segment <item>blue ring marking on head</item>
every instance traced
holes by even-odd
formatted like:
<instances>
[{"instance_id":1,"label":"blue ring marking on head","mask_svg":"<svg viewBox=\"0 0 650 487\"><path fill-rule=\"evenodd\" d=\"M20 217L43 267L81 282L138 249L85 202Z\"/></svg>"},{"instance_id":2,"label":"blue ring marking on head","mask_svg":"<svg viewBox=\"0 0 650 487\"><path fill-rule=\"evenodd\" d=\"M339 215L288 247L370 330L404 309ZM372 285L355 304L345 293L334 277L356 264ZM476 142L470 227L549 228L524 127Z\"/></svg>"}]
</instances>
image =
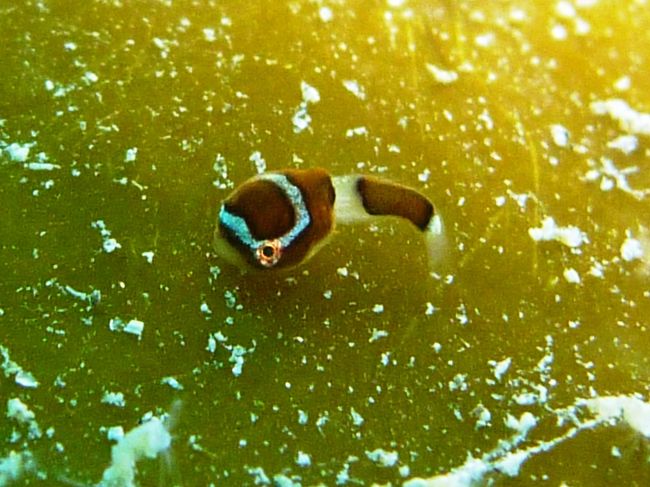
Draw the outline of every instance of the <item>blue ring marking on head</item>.
<instances>
[{"instance_id":1,"label":"blue ring marking on head","mask_svg":"<svg viewBox=\"0 0 650 487\"><path fill-rule=\"evenodd\" d=\"M292 183L289 180L285 175L277 173L267 173L258 176L258 179L267 180L275 184L282 190L289 200L294 210L296 222L292 228L278 239L280 244L281 248L286 248L305 230L312 220L307 209L300 189ZM222 225L229 229L239 240L243 244L254 252L266 241L264 240L258 240L253 237L246 221L241 217L231 213L222 205L219 215L219 219Z\"/></svg>"}]
</instances>

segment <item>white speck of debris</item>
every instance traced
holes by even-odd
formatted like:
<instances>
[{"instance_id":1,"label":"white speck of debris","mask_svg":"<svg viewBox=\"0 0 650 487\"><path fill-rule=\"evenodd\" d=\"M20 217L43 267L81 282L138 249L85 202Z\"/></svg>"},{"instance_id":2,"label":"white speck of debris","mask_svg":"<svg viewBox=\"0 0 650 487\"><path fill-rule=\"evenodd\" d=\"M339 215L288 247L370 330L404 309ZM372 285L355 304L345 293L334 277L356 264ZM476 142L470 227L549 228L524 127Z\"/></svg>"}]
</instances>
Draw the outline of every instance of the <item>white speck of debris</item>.
<instances>
[{"instance_id":1,"label":"white speck of debris","mask_svg":"<svg viewBox=\"0 0 650 487\"><path fill-rule=\"evenodd\" d=\"M564 26L560 24L555 24L551 29L551 37L554 39L559 41L566 40L568 36L568 32L565 26Z\"/></svg>"},{"instance_id":2,"label":"white speck of debris","mask_svg":"<svg viewBox=\"0 0 650 487\"><path fill-rule=\"evenodd\" d=\"M109 441L113 441L117 442L121 440L124 436L124 431L122 427L123 426L114 426L107 429L107 438Z\"/></svg>"},{"instance_id":3,"label":"white speck of debris","mask_svg":"<svg viewBox=\"0 0 650 487\"><path fill-rule=\"evenodd\" d=\"M428 71L433 77L436 82L440 84L446 85L451 84L458 80L458 72L451 70L447 70L440 68L435 65L430 63L426 63L426 67Z\"/></svg>"},{"instance_id":4,"label":"white speck of debris","mask_svg":"<svg viewBox=\"0 0 650 487\"><path fill-rule=\"evenodd\" d=\"M631 134L644 135L650 135L650 114L640 112L632 108L624 99L615 98L602 101L594 101L589 105L593 114L601 116L606 115L618 122L620 128L625 131Z\"/></svg>"},{"instance_id":5,"label":"white speck of debris","mask_svg":"<svg viewBox=\"0 0 650 487\"><path fill-rule=\"evenodd\" d=\"M308 421L308 413L302 410L298 410L298 423L302 425L306 425Z\"/></svg>"},{"instance_id":6,"label":"white speck of debris","mask_svg":"<svg viewBox=\"0 0 650 487\"><path fill-rule=\"evenodd\" d=\"M29 409L29 407L18 398L12 398L7 401L7 418L16 420L19 423L23 424L27 424L35 420L35 415L33 411Z\"/></svg>"},{"instance_id":7,"label":"white speck of debris","mask_svg":"<svg viewBox=\"0 0 650 487\"><path fill-rule=\"evenodd\" d=\"M629 76L625 75L617 79L614 83L614 89L620 92L623 92L629 90L631 86L631 79Z\"/></svg>"},{"instance_id":8,"label":"white speck of debris","mask_svg":"<svg viewBox=\"0 0 650 487\"><path fill-rule=\"evenodd\" d=\"M337 274L342 277L347 277L349 274L349 270L346 268L348 267L341 267L337 269Z\"/></svg>"},{"instance_id":9,"label":"white speck of debris","mask_svg":"<svg viewBox=\"0 0 650 487\"><path fill-rule=\"evenodd\" d=\"M384 306L381 304L375 304L372 309L373 312L377 314L379 314L383 313L384 309Z\"/></svg>"},{"instance_id":10,"label":"white speck of debris","mask_svg":"<svg viewBox=\"0 0 650 487\"><path fill-rule=\"evenodd\" d=\"M485 48L489 48L494 44L495 40L495 36L493 32L488 32L488 33L477 35L474 40L475 45L479 47Z\"/></svg>"},{"instance_id":11,"label":"white speck of debris","mask_svg":"<svg viewBox=\"0 0 650 487\"><path fill-rule=\"evenodd\" d=\"M98 76L94 73L90 71L88 71L84 73L83 78L85 82L89 84L94 83L95 83L99 80Z\"/></svg>"},{"instance_id":12,"label":"white speck of debris","mask_svg":"<svg viewBox=\"0 0 650 487\"><path fill-rule=\"evenodd\" d=\"M304 81L301 81L301 87L300 85L302 97L304 103L310 103L314 104L320 102L320 95L318 90L314 87Z\"/></svg>"},{"instance_id":13,"label":"white speck of debris","mask_svg":"<svg viewBox=\"0 0 650 487\"><path fill-rule=\"evenodd\" d=\"M145 258L149 264L152 264L154 256L155 255L153 251L146 251L141 253L141 256Z\"/></svg>"},{"instance_id":14,"label":"white speck of debris","mask_svg":"<svg viewBox=\"0 0 650 487\"><path fill-rule=\"evenodd\" d=\"M135 147L127 149L125 156L124 162L128 163L133 162L135 161L137 157L138 149L137 147Z\"/></svg>"},{"instance_id":15,"label":"white speck of debris","mask_svg":"<svg viewBox=\"0 0 650 487\"><path fill-rule=\"evenodd\" d=\"M40 384L30 372L26 371L19 365L10 358L9 350L0 344L0 354L2 357L2 361L0 364L0 368L2 368L5 377L8 377L15 373L14 380L17 385L27 388L37 388ZM0 308L0 317L5 313Z\"/></svg>"},{"instance_id":16,"label":"white speck of debris","mask_svg":"<svg viewBox=\"0 0 650 487\"><path fill-rule=\"evenodd\" d=\"M619 169L617 168L612 159L605 157L600 158L601 167L592 169L587 172L584 179L589 182L594 182L600 180L600 189L603 191L609 191L616 188L632 196L638 200L642 200L650 193L650 189L641 190L633 189L627 180L627 175L637 173L639 168L635 166ZM590 163L593 165L593 161Z\"/></svg>"},{"instance_id":17,"label":"white speck of debris","mask_svg":"<svg viewBox=\"0 0 650 487\"><path fill-rule=\"evenodd\" d=\"M204 39L208 42L212 42L216 41L216 36L215 29L213 28L204 28L202 32L203 32Z\"/></svg>"},{"instance_id":18,"label":"white speck of debris","mask_svg":"<svg viewBox=\"0 0 650 487\"><path fill-rule=\"evenodd\" d=\"M326 6L322 6L319 10L319 16L322 22L329 22L333 20L333 12L330 8Z\"/></svg>"},{"instance_id":19,"label":"white speck of debris","mask_svg":"<svg viewBox=\"0 0 650 487\"><path fill-rule=\"evenodd\" d=\"M368 459L373 462L382 467L392 467L396 465L398 461L399 457L397 451L387 451L383 449L379 448L372 451L366 451L365 453Z\"/></svg>"},{"instance_id":20,"label":"white speck of debris","mask_svg":"<svg viewBox=\"0 0 650 487\"><path fill-rule=\"evenodd\" d=\"M166 376L168 377L163 377L161 380L161 384L167 385L173 389L180 391L184 389L184 388L180 382L175 378L171 376Z\"/></svg>"},{"instance_id":21,"label":"white speck of debris","mask_svg":"<svg viewBox=\"0 0 650 487\"><path fill-rule=\"evenodd\" d=\"M301 451L299 451L296 458L296 464L301 467L309 467L311 464L311 459L310 455Z\"/></svg>"},{"instance_id":22,"label":"white speck of debris","mask_svg":"<svg viewBox=\"0 0 650 487\"><path fill-rule=\"evenodd\" d=\"M372 343L382 338L389 336L389 333L385 330L379 330L375 328L373 328L371 337L369 339L369 343Z\"/></svg>"},{"instance_id":23,"label":"white speck of debris","mask_svg":"<svg viewBox=\"0 0 650 487\"><path fill-rule=\"evenodd\" d=\"M389 7L395 8L399 8L403 6L405 4L406 0L387 0L387 3Z\"/></svg>"},{"instance_id":24,"label":"white speck of debris","mask_svg":"<svg viewBox=\"0 0 650 487\"><path fill-rule=\"evenodd\" d=\"M366 96L364 89L360 86L357 80L343 80L343 85L348 91L361 100L365 100Z\"/></svg>"},{"instance_id":25,"label":"white speck of debris","mask_svg":"<svg viewBox=\"0 0 650 487\"><path fill-rule=\"evenodd\" d=\"M149 421L136 427L125 434L111 450L111 465L104 471L99 487L110 487L118 486L128 487L135 487L136 463L144 458L156 458L158 454L168 449L171 444L171 436L161 420L157 417L152 417Z\"/></svg>"},{"instance_id":26,"label":"white speck of debris","mask_svg":"<svg viewBox=\"0 0 650 487\"><path fill-rule=\"evenodd\" d=\"M568 283L575 284L579 284L581 283L581 279L579 273L573 268L568 268L563 271L563 275L565 279Z\"/></svg>"},{"instance_id":27,"label":"white speck of debris","mask_svg":"<svg viewBox=\"0 0 650 487\"><path fill-rule=\"evenodd\" d=\"M638 240L629 236L628 236L621 245L620 250L621 257L627 262L643 258L644 252L642 243Z\"/></svg>"},{"instance_id":28,"label":"white speck of debris","mask_svg":"<svg viewBox=\"0 0 650 487\"><path fill-rule=\"evenodd\" d=\"M607 147L612 149L616 149L622 152L626 155L629 155L635 151L638 147L638 137L634 135L622 135L607 143Z\"/></svg>"},{"instance_id":29,"label":"white speck of debris","mask_svg":"<svg viewBox=\"0 0 650 487\"><path fill-rule=\"evenodd\" d=\"M122 408L126 405L123 392L105 392L101 400L102 403Z\"/></svg>"},{"instance_id":30,"label":"white speck of debris","mask_svg":"<svg viewBox=\"0 0 650 487\"><path fill-rule=\"evenodd\" d=\"M495 203L497 207L501 207L505 205L506 201L506 197L504 196L497 196L499 197L495 197Z\"/></svg>"},{"instance_id":31,"label":"white speck of debris","mask_svg":"<svg viewBox=\"0 0 650 487\"><path fill-rule=\"evenodd\" d=\"M323 292L323 297L328 300L331 299L333 294L331 290L327 290Z\"/></svg>"},{"instance_id":32,"label":"white speck of debris","mask_svg":"<svg viewBox=\"0 0 650 487\"><path fill-rule=\"evenodd\" d=\"M418 180L421 182L427 182L429 179L431 175L431 171L427 168L425 168L422 172L418 174Z\"/></svg>"},{"instance_id":33,"label":"white speck of debris","mask_svg":"<svg viewBox=\"0 0 650 487\"><path fill-rule=\"evenodd\" d=\"M367 136L368 134L368 130L365 126L361 126L359 127L351 128L346 131L346 136L347 138L351 138L355 136Z\"/></svg>"},{"instance_id":34,"label":"white speck of debris","mask_svg":"<svg viewBox=\"0 0 650 487\"><path fill-rule=\"evenodd\" d=\"M29 156L30 148L34 145L31 143L20 144L15 142L8 145L4 148L10 159L15 162L25 162Z\"/></svg>"},{"instance_id":35,"label":"white speck of debris","mask_svg":"<svg viewBox=\"0 0 650 487\"><path fill-rule=\"evenodd\" d=\"M234 345L231 349L231 355L229 359L229 362L234 364L231 370L233 375L237 377L241 375L244 363L244 356L247 352L246 348L240 345Z\"/></svg>"},{"instance_id":36,"label":"white speck of debris","mask_svg":"<svg viewBox=\"0 0 650 487\"><path fill-rule=\"evenodd\" d=\"M551 135L554 142L558 147L566 148L569 145L570 135L569 131L563 126L559 124L554 124L550 126Z\"/></svg>"},{"instance_id":37,"label":"white speck of debris","mask_svg":"<svg viewBox=\"0 0 650 487\"><path fill-rule=\"evenodd\" d=\"M572 3L566 0L561 0L556 3L555 10L556 14L561 18L567 19L576 17L576 10Z\"/></svg>"},{"instance_id":38,"label":"white speck of debris","mask_svg":"<svg viewBox=\"0 0 650 487\"><path fill-rule=\"evenodd\" d=\"M135 319L131 319L125 326L123 330L124 332L136 335L140 338L142 335L144 327L144 323L141 321Z\"/></svg>"},{"instance_id":39,"label":"white speck of debris","mask_svg":"<svg viewBox=\"0 0 650 487\"><path fill-rule=\"evenodd\" d=\"M208 315L212 314L212 311L207 303L203 302L200 306L200 311L204 314Z\"/></svg>"},{"instance_id":40,"label":"white speck of debris","mask_svg":"<svg viewBox=\"0 0 650 487\"><path fill-rule=\"evenodd\" d=\"M430 302L427 302L426 304L425 315L430 316L434 314L436 310L435 306Z\"/></svg>"},{"instance_id":41,"label":"white speck of debris","mask_svg":"<svg viewBox=\"0 0 650 487\"><path fill-rule=\"evenodd\" d=\"M262 155L260 151L255 151L249 156L249 161L253 162L255 166L257 173L260 174L264 173L266 170L266 162Z\"/></svg>"},{"instance_id":42,"label":"white speck of debris","mask_svg":"<svg viewBox=\"0 0 650 487\"><path fill-rule=\"evenodd\" d=\"M500 381L505 374L508 370L513 360L509 357L498 362L491 362L494 368L493 373L496 379Z\"/></svg>"},{"instance_id":43,"label":"white speck of debris","mask_svg":"<svg viewBox=\"0 0 650 487\"><path fill-rule=\"evenodd\" d=\"M247 471L250 475L254 477L254 481L253 481L255 485L270 485L271 481L267 475L262 467L247 467Z\"/></svg>"},{"instance_id":44,"label":"white speck of debris","mask_svg":"<svg viewBox=\"0 0 650 487\"><path fill-rule=\"evenodd\" d=\"M354 426L358 427L362 426L365 420L354 408L350 408L350 415Z\"/></svg>"},{"instance_id":45,"label":"white speck of debris","mask_svg":"<svg viewBox=\"0 0 650 487\"><path fill-rule=\"evenodd\" d=\"M542 226L537 228L529 228L528 232L531 238L536 241L557 241L567 246L574 248L578 247L588 241L585 233L581 231L578 227L572 226L561 227L556 224L553 217L548 216L542 222Z\"/></svg>"},{"instance_id":46,"label":"white speck of debris","mask_svg":"<svg viewBox=\"0 0 650 487\"><path fill-rule=\"evenodd\" d=\"M0 459L0 486L4 487L7 486L12 485L22 477L27 472L33 470L35 466L33 460L31 452L25 451L17 453L13 450L5 457Z\"/></svg>"},{"instance_id":47,"label":"white speck of debris","mask_svg":"<svg viewBox=\"0 0 650 487\"><path fill-rule=\"evenodd\" d=\"M299 105L294 114L292 118L293 128L294 133L300 133L307 129L311 123L311 117L307 110L307 104L303 102Z\"/></svg>"},{"instance_id":48,"label":"white speck of debris","mask_svg":"<svg viewBox=\"0 0 650 487\"><path fill-rule=\"evenodd\" d=\"M99 229L103 240L102 247L106 253L111 253L117 249L121 248L121 246L117 240L111 237L111 232L107 229L104 220L98 220L93 222L92 222L91 226L94 228Z\"/></svg>"}]
</instances>

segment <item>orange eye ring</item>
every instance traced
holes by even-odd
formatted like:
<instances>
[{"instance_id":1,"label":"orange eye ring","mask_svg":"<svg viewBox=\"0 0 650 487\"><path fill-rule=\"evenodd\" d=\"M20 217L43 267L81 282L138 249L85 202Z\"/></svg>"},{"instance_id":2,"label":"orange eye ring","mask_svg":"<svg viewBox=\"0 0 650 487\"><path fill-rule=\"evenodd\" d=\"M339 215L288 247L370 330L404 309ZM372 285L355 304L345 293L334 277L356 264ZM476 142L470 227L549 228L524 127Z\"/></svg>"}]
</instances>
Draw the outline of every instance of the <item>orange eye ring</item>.
<instances>
[{"instance_id":1,"label":"orange eye ring","mask_svg":"<svg viewBox=\"0 0 650 487\"><path fill-rule=\"evenodd\" d=\"M281 257L282 253L282 247L278 238L273 240L266 240L256 249L256 259L263 267L270 268L277 264Z\"/></svg>"}]
</instances>

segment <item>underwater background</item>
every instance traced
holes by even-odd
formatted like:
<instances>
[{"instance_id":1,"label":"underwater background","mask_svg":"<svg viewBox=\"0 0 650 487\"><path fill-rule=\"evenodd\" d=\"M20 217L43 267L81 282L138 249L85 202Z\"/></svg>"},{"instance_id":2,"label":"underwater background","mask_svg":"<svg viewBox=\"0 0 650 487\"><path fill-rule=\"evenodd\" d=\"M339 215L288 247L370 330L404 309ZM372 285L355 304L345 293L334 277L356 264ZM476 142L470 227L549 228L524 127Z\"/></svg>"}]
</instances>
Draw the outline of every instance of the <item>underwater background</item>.
<instances>
[{"instance_id":1,"label":"underwater background","mask_svg":"<svg viewBox=\"0 0 650 487\"><path fill-rule=\"evenodd\" d=\"M650 217L650 6L646 0L485 0L297 0L293 1L179 0L2 0L0 12L0 485L95 485L120 460L128 471L142 454L116 460L115 443L150 418L163 418L172 445L153 449L124 479L101 485L568 485L650 485ZM241 182L263 170L318 167L335 174L375 174L414 187L432 199L444 220L448 248L441 271L431 274L421 236L407 223L388 218L338 229L330 243L305 265L285 272L242 273L215 256L210 246L220 202Z\"/></svg>"}]
</instances>

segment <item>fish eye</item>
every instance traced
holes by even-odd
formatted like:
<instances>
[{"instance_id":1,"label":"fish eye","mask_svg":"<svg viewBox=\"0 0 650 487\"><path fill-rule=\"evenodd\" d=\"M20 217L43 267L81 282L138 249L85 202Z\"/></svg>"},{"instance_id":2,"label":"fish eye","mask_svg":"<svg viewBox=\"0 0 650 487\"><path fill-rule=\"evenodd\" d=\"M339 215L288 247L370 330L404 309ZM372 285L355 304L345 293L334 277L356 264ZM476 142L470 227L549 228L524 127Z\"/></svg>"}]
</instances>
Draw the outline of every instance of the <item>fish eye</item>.
<instances>
[{"instance_id":1,"label":"fish eye","mask_svg":"<svg viewBox=\"0 0 650 487\"><path fill-rule=\"evenodd\" d=\"M269 268L274 266L280 259L282 252L282 248L279 240L275 239L276 240L268 240L262 243L256 250L256 260L263 266Z\"/></svg>"}]
</instances>

